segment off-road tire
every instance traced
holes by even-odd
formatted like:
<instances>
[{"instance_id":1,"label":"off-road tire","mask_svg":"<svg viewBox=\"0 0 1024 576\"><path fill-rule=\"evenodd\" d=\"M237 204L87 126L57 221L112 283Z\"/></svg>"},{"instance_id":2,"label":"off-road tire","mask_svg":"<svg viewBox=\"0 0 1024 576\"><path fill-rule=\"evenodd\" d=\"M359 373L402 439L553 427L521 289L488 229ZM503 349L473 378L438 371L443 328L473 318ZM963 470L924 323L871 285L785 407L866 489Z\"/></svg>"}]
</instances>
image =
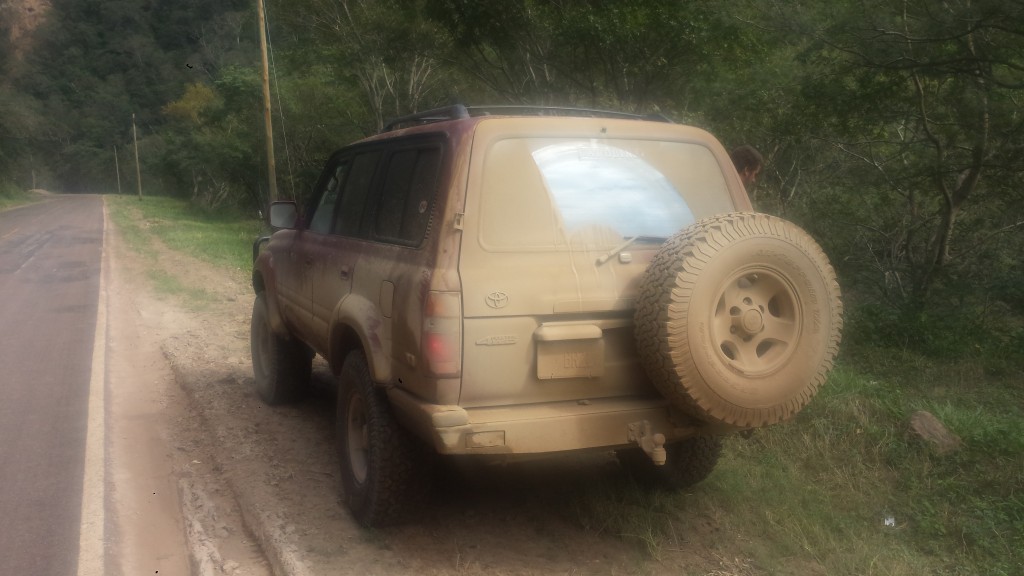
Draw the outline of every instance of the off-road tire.
<instances>
[{"instance_id":1,"label":"off-road tire","mask_svg":"<svg viewBox=\"0 0 1024 576\"><path fill-rule=\"evenodd\" d=\"M255 390L262 401L269 405L285 404L299 399L308 388L310 380L313 354L310 348L296 338L286 339L276 334L272 331L269 321L264 293L259 293L256 298L253 306L250 337L251 351L254 374Z\"/></svg>"},{"instance_id":2,"label":"off-road tire","mask_svg":"<svg viewBox=\"0 0 1024 576\"><path fill-rule=\"evenodd\" d=\"M732 213L701 220L666 241L642 278L635 316L635 338L643 367L657 389L676 407L699 420L741 428L766 426L791 418L808 403L827 378L838 350L842 325L842 304L836 276L825 254L810 236L795 225L775 217L754 213Z\"/></svg>"},{"instance_id":3,"label":"off-road tire","mask_svg":"<svg viewBox=\"0 0 1024 576\"><path fill-rule=\"evenodd\" d=\"M646 454L638 448L619 450L616 454L623 469L639 483L646 487L679 490L688 488L706 479L716 466L722 450L722 438L717 436L696 436L666 445L667 459L664 465L656 466Z\"/></svg>"},{"instance_id":4,"label":"off-road tire","mask_svg":"<svg viewBox=\"0 0 1024 576\"><path fill-rule=\"evenodd\" d=\"M384 390L372 382L366 361L361 350L347 355L340 373L336 425L337 448L342 472L343 498L356 520L366 527L378 527L398 523L418 509L430 487L432 475L425 449L395 419Z\"/></svg>"}]
</instances>

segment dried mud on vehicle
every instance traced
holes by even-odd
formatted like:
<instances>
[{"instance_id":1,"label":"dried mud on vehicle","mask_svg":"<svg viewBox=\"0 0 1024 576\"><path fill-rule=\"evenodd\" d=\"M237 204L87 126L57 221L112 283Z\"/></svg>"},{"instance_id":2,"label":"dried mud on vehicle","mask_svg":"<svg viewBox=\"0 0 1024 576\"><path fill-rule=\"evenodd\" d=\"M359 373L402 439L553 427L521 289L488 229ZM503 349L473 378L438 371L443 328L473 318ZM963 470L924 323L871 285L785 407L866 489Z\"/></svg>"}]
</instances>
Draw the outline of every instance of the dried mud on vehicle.
<instances>
[{"instance_id":1,"label":"dried mud on vehicle","mask_svg":"<svg viewBox=\"0 0 1024 576\"><path fill-rule=\"evenodd\" d=\"M490 461L613 450L636 481L681 491L708 477L719 458L722 436L790 420L810 401L825 380L837 352L842 324L842 302L834 271L818 244L795 224L753 211L742 181L724 147L705 130L627 113L541 107L469 107L457 105L396 119L383 132L340 149L329 157L305 209L288 200L270 204L271 235L254 243L251 343L256 391L269 406L296 400L308 384L312 357L320 355L338 377L335 434L346 506L364 527L380 527L404 522L448 479L434 473L455 457Z\"/></svg>"}]
</instances>

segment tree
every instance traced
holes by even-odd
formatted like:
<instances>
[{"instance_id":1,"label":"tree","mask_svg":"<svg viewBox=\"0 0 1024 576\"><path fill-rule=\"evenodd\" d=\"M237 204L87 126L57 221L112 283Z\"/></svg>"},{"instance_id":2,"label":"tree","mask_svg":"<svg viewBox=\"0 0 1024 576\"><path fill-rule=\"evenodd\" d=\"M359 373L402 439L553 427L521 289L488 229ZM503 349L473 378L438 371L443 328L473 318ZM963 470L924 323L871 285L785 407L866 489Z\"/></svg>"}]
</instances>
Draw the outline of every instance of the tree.
<instances>
[{"instance_id":1,"label":"tree","mask_svg":"<svg viewBox=\"0 0 1024 576\"><path fill-rule=\"evenodd\" d=\"M770 143L771 186L779 194L769 205L784 209L822 237L860 302L877 302L895 311L902 340L928 340L942 333L957 341L966 323L979 327L1001 316L991 313L1010 302L995 286L1009 284L1009 277L1024 281L1019 267L1006 265L1006 256L1021 247L1019 230L1024 227L1020 187L1024 136L1020 103L1024 93L1024 36L1024 7L1018 2L955 0L939 4L884 0L863 0L846 3L815 2L761 9L749 20L763 26L774 55L789 54L793 64L780 67L780 78L761 89L776 92L778 105L768 102L763 138Z\"/></svg>"},{"instance_id":2,"label":"tree","mask_svg":"<svg viewBox=\"0 0 1024 576\"><path fill-rule=\"evenodd\" d=\"M668 0L644 0L625 3L608 0L569 0L558 2L520 0L498 3L476 2L469 0L446 0L430 4L427 13L445 29L452 39L452 49L446 60L466 75L470 83L486 89L483 96L514 104L552 104L609 107L646 112L654 108L685 108L689 85L701 76L711 74L717 64L737 56L743 44L737 21L724 17L724 3L707 1L685 4Z\"/></svg>"},{"instance_id":3,"label":"tree","mask_svg":"<svg viewBox=\"0 0 1024 576\"><path fill-rule=\"evenodd\" d=\"M444 41L423 16L422 2L397 0L303 0L298 11L290 3L288 11L280 12L285 28L313 32L313 46L305 45L299 51L299 58L314 57L319 64L331 64L347 85L361 92L362 105L351 119L357 121L369 116L373 123L367 133L380 132L387 118L419 110L425 103L432 105L444 97L437 94L442 81L438 73L438 52Z\"/></svg>"}]
</instances>

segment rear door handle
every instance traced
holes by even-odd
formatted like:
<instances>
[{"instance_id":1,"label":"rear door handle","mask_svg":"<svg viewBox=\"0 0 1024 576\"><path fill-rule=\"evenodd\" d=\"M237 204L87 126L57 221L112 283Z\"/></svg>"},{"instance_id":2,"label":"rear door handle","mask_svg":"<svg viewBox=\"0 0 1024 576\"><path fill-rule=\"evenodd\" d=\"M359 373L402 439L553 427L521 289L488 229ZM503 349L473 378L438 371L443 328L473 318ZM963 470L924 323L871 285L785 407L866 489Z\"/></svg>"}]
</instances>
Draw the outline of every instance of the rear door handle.
<instances>
[{"instance_id":1,"label":"rear door handle","mask_svg":"<svg viewBox=\"0 0 1024 576\"><path fill-rule=\"evenodd\" d=\"M351 268L346 265L340 267L339 274L339 278L343 280L348 280L351 276Z\"/></svg>"}]
</instances>

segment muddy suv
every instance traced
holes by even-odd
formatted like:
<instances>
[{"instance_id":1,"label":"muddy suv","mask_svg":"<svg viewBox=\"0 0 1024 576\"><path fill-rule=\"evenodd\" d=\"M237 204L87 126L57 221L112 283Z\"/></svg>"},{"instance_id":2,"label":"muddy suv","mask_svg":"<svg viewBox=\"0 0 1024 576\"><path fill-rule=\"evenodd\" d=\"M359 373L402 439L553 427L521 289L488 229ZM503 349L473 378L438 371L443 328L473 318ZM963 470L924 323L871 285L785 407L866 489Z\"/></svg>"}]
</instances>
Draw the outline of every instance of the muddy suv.
<instances>
[{"instance_id":1,"label":"muddy suv","mask_svg":"<svg viewBox=\"0 0 1024 576\"><path fill-rule=\"evenodd\" d=\"M816 242L791 223L751 211L747 194L724 148L701 129L626 114L548 109L480 109L457 106L397 119L383 133L348 146L330 156L307 211L285 201L271 205L272 237L257 242L253 274L252 353L257 393L270 405L295 399L308 384L314 351L326 359L338 380L337 437L346 503L363 525L381 525L399 519L429 485L431 454L508 456L588 450L617 451L621 463L641 478L672 487L688 486L708 476L719 455L722 435L788 420L805 406L825 379L838 347L843 311L834 271Z\"/></svg>"}]
</instances>

